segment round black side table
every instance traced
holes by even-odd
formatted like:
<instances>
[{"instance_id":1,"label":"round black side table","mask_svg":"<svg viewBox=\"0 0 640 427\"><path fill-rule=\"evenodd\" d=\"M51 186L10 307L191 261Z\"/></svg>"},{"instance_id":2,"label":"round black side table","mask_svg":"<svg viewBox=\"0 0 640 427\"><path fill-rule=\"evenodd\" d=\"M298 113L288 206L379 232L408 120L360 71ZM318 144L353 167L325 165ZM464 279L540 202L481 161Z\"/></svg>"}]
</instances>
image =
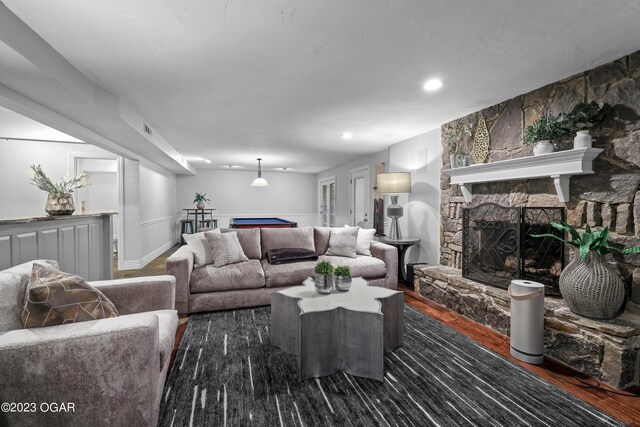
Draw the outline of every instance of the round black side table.
<instances>
[{"instance_id":1,"label":"round black side table","mask_svg":"<svg viewBox=\"0 0 640 427\"><path fill-rule=\"evenodd\" d=\"M404 257L406 252L408 248L420 242L422 240L419 238L409 237L405 237L401 239L389 239L385 237L380 237L378 240L379 242L391 245L397 248L398 252L398 280L402 282L402 283L406 283L406 271L404 267Z\"/></svg>"}]
</instances>

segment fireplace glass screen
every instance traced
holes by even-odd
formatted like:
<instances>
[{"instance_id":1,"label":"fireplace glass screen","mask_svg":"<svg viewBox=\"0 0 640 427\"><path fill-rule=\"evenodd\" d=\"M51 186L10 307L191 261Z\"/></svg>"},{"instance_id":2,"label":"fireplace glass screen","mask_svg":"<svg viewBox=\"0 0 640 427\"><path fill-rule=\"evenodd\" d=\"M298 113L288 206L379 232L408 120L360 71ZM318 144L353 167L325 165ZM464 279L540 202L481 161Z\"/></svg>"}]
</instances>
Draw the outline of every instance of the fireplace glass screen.
<instances>
[{"instance_id":1,"label":"fireplace glass screen","mask_svg":"<svg viewBox=\"0 0 640 427\"><path fill-rule=\"evenodd\" d=\"M505 207L490 202L476 207L462 208L463 234L462 275L466 278L507 289L512 279L527 279L543 283L546 295L559 295L558 280L564 264L564 245L559 241L548 237L540 238L532 237L532 234L554 234L562 238L562 232L548 225L552 221L564 221L564 209L555 207Z\"/></svg>"}]
</instances>

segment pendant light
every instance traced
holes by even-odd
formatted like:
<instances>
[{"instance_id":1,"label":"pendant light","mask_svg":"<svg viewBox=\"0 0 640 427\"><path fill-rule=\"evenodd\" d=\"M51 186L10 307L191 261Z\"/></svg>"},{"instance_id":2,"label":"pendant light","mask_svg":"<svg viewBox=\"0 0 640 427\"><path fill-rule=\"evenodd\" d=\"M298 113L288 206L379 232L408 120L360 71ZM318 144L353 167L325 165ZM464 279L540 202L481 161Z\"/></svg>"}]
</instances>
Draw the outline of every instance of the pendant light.
<instances>
[{"instance_id":1,"label":"pendant light","mask_svg":"<svg viewBox=\"0 0 640 427\"><path fill-rule=\"evenodd\" d=\"M267 186L269 185L267 181L263 178L262 177L261 162L262 158L258 158L258 177L252 182L251 186L255 186L260 187Z\"/></svg>"}]
</instances>

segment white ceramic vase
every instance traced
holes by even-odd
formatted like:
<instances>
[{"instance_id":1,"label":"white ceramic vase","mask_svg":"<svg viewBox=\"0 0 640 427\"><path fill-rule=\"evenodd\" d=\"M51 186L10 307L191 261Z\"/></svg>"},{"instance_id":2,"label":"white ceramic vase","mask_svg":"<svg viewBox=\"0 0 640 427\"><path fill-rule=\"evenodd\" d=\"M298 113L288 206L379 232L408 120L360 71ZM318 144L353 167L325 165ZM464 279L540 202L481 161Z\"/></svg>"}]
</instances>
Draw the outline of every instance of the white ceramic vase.
<instances>
[{"instance_id":1,"label":"white ceramic vase","mask_svg":"<svg viewBox=\"0 0 640 427\"><path fill-rule=\"evenodd\" d=\"M550 142L549 140L543 140L536 142L536 143L533 148L533 152L535 156L543 154L546 154L554 152L554 147Z\"/></svg>"},{"instance_id":2,"label":"white ceramic vase","mask_svg":"<svg viewBox=\"0 0 640 427\"><path fill-rule=\"evenodd\" d=\"M577 131L576 135L574 139L574 149L583 148L591 148L592 146L592 138L588 130L580 130L582 131Z\"/></svg>"}]
</instances>

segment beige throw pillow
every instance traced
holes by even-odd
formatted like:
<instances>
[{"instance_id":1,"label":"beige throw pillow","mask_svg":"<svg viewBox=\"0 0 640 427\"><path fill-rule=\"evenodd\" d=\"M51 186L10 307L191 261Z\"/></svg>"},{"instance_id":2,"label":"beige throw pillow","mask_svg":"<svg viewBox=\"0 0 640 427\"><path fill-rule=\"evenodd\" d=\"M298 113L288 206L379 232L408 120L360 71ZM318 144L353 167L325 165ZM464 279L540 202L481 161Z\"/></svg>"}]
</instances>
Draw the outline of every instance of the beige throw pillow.
<instances>
[{"instance_id":1,"label":"beige throw pillow","mask_svg":"<svg viewBox=\"0 0 640 427\"><path fill-rule=\"evenodd\" d=\"M194 263L198 266L212 264L213 262L211 247L205 235L205 231L193 234L184 234L182 235L185 241L194 254ZM216 229L208 232L211 233L218 232L220 230Z\"/></svg>"},{"instance_id":2,"label":"beige throw pillow","mask_svg":"<svg viewBox=\"0 0 640 427\"><path fill-rule=\"evenodd\" d=\"M27 287L24 307L21 317L23 328L29 328L49 326L115 317L119 316L117 309L109 299L97 289L84 281L80 276L62 272L45 265L34 263L32 269L32 273Z\"/></svg>"},{"instance_id":3,"label":"beige throw pillow","mask_svg":"<svg viewBox=\"0 0 640 427\"><path fill-rule=\"evenodd\" d=\"M356 254L358 228L356 227L340 229L331 229L329 241L329 246L325 255L348 257L355 258Z\"/></svg>"},{"instance_id":4,"label":"beige throw pillow","mask_svg":"<svg viewBox=\"0 0 640 427\"><path fill-rule=\"evenodd\" d=\"M373 238L375 234L376 229L366 229L358 227L350 227L349 225L345 225L345 228L358 228L357 242L356 253L359 255L373 256L370 249Z\"/></svg>"},{"instance_id":5,"label":"beige throw pillow","mask_svg":"<svg viewBox=\"0 0 640 427\"><path fill-rule=\"evenodd\" d=\"M244 253L237 236L236 232L221 233L211 231L213 232L204 232L205 236L211 247L211 251L214 267L219 268L231 264L247 261L248 259Z\"/></svg>"}]
</instances>

